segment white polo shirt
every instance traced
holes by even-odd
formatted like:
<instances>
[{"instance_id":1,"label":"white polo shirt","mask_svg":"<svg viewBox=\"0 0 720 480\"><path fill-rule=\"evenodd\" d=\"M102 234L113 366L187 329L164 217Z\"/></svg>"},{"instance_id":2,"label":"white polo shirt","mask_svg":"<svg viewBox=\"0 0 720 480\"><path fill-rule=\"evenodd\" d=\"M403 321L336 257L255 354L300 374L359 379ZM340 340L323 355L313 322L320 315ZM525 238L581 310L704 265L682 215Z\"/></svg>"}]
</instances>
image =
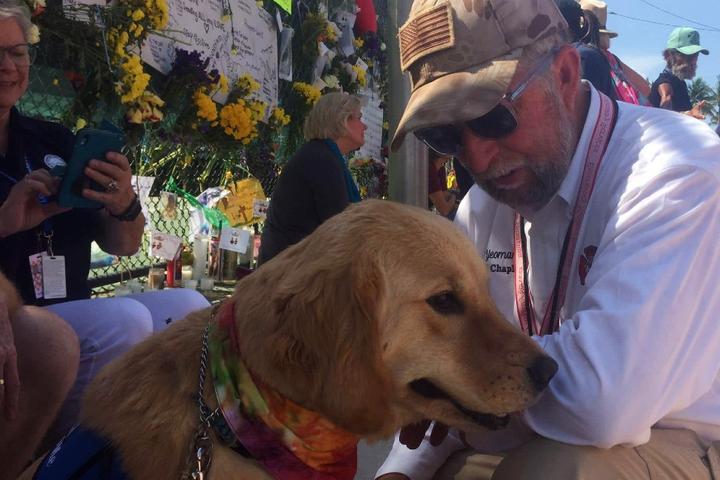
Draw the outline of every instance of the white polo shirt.
<instances>
[{"instance_id":1,"label":"white polo shirt","mask_svg":"<svg viewBox=\"0 0 720 480\"><path fill-rule=\"evenodd\" d=\"M567 295L560 311L562 325L557 333L534 339L559 363L559 370L538 402L522 414L523 423L542 436L567 443L607 448L617 445L636 445L648 442L651 426L694 429L704 441L720 440L720 204L720 139L705 123L678 113L620 103L618 120L600 170L575 249ZM567 176L556 195L542 210L528 217L525 227L530 265L529 283L536 315L542 318L555 281L559 258L599 108L599 94L591 87L591 101L587 118ZM489 264L491 294L505 317L519 326L514 297L513 252L513 211L474 186L462 202L455 220ZM424 442L418 450L409 450L398 442L377 475L400 471L414 480L429 479L453 451L467 447L452 434L437 448ZM469 443L479 451L499 451L523 442L522 428L466 436Z\"/></svg>"}]
</instances>

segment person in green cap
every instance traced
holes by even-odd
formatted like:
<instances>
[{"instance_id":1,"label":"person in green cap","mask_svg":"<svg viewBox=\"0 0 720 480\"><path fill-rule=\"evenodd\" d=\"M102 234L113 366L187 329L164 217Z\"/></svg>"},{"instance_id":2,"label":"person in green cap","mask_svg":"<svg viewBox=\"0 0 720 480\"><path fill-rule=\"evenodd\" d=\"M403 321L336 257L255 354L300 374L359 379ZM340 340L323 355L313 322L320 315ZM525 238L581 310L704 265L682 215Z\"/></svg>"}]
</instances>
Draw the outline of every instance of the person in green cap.
<instances>
[{"instance_id":1,"label":"person in green cap","mask_svg":"<svg viewBox=\"0 0 720 480\"><path fill-rule=\"evenodd\" d=\"M703 107L706 102L702 101L693 106L688 91L685 81L695 77L699 52L706 55L710 52L701 46L699 34L697 30L687 27L678 27L672 31L667 43L667 48L662 52L666 62L666 68L652 85L649 100L653 106L685 113L699 119L704 119Z\"/></svg>"}]
</instances>

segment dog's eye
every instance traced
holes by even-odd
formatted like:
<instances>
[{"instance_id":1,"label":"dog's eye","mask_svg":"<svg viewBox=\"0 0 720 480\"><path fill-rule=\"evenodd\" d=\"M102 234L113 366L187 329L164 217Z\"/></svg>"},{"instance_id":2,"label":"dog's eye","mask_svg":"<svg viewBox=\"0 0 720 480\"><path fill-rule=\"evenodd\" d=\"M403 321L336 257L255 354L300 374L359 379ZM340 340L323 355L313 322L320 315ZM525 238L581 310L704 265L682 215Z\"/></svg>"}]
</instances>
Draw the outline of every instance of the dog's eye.
<instances>
[{"instance_id":1,"label":"dog's eye","mask_svg":"<svg viewBox=\"0 0 720 480\"><path fill-rule=\"evenodd\" d=\"M462 304L452 292L444 292L430 297L426 301L434 310L441 314L461 314L464 312L464 308Z\"/></svg>"}]
</instances>

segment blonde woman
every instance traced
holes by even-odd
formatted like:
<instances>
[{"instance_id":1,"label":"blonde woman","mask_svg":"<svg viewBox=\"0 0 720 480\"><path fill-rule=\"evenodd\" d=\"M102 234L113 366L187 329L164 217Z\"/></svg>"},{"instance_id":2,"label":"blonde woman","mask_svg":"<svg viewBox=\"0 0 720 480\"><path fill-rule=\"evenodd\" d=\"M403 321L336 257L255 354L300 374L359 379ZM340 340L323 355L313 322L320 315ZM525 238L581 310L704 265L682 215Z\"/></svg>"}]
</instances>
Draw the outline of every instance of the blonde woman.
<instances>
[{"instance_id":1,"label":"blonde woman","mask_svg":"<svg viewBox=\"0 0 720 480\"><path fill-rule=\"evenodd\" d=\"M267 262L287 247L300 241L327 219L343 210L351 203L360 201L360 196L347 165L346 155L364 145L364 134L367 127L362 121L362 100L356 96L337 92L324 95L319 99L306 119L304 127L305 144L298 150L283 169L273 192L262 236L259 263Z\"/></svg>"}]
</instances>

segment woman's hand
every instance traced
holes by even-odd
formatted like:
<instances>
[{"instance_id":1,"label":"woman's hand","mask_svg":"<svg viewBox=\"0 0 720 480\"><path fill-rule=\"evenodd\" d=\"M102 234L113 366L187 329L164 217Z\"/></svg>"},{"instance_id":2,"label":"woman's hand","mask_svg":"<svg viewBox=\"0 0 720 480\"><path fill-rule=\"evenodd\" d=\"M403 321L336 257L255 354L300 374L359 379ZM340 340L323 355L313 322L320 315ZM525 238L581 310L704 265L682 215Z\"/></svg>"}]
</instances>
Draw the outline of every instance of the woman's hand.
<instances>
[{"instance_id":1,"label":"woman's hand","mask_svg":"<svg viewBox=\"0 0 720 480\"><path fill-rule=\"evenodd\" d=\"M41 197L49 197L57 193L60 185L60 179L51 176L47 170L42 169L31 172L13 186L7 198L0 208L0 238L6 237L15 233L28 230L35 227L48 218L70 209L61 207L55 202L43 203Z\"/></svg>"},{"instance_id":2,"label":"woman's hand","mask_svg":"<svg viewBox=\"0 0 720 480\"><path fill-rule=\"evenodd\" d=\"M117 152L109 152L105 155L107 161L95 160L90 161L84 172L89 178L104 186L105 192L99 192L89 189L83 189L83 197L102 203L108 212L113 215L118 215L126 211L134 200L136 195L131 184L132 174L127 157Z\"/></svg>"}]
</instances>

